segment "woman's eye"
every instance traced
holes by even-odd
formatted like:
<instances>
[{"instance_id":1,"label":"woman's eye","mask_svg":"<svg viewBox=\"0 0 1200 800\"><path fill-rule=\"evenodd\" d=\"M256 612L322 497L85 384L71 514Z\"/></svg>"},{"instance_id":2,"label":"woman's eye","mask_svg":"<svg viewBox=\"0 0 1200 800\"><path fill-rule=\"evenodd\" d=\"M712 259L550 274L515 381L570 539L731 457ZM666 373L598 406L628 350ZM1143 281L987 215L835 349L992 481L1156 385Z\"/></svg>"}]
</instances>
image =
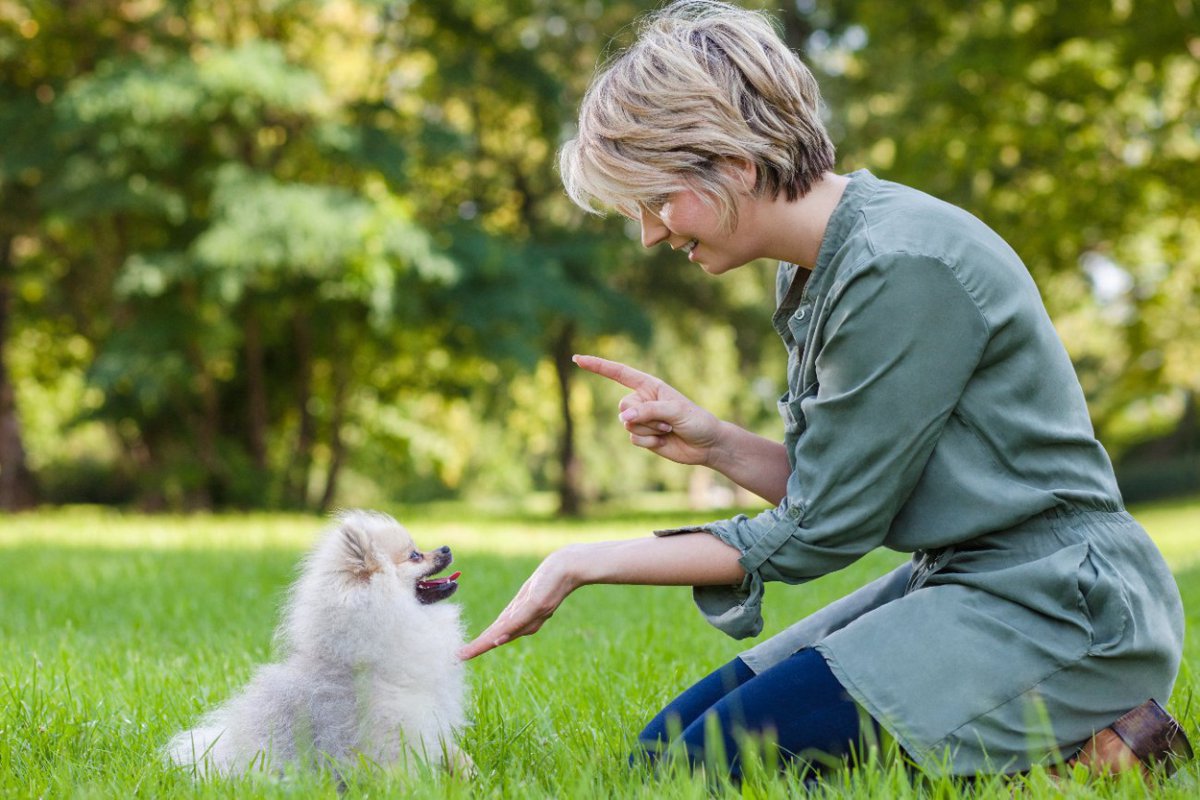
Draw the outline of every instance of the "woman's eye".
<instances>
[{"instance_id":1,"label":"woman's eye","mask_svg":"<svg viewBox=\"0 0 1200 800\"><path fill-rule=\"evenodd\" d=\"M414 550L409 556L409 560L414 561L420 561L422 557L420 553Z\"/></svg>"},{"instance_id":2,"label":"woman's eye","mask_svg":"<svg viewBox=\"0 0 1200 800\"><path fill-rule=\"evenodd\" d=\"M659 195L638 202L636 208L638 214L637 216L626 214L632 219L636 221L641 219L641 213L648 213L653 216L659 216L663 208L670 198L666 195Z\"/></svg>"}]
</instances>

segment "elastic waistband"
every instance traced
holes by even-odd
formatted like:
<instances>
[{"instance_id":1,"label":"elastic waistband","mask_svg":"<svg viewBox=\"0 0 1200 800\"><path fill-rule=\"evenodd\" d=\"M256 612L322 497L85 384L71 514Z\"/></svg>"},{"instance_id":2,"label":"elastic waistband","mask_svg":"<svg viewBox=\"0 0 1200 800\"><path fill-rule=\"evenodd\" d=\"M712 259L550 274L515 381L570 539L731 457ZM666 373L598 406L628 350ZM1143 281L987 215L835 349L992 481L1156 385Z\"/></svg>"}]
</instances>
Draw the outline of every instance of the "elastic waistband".
<instances>
[{"instance_id":1,"label":"elastic waistband","mask_svg":"<svg viewBox=\"0 0 1200 800\"><path fill-rule=\"evenodd\" d=\"M1010 528L982 535L974 539L941 548L915 551L912 572L906 592L919 588L934 574L950 563L969 558L975 571L990 563L1002 565L1026 562L1050 555L1068 546L1082 542L1107 550L1115 548L1122 551L1142 541L1150 542L1141 526L1123 509L1108 509L1057 507L1040 513Z\"/></svg>"},{"instance_id":2,"label":"elastic waistband","mask_svg":"<svg viewBox=\"0 0 1200 800\"><path fill-rule=\"evenodd\" d=\"M1010 528L983 535L975 539L957 545L957 550L973 550L979 548L1019 549L1031 552L1049 552L1069 543L1107 537L1106 531L1114 532L1134 526L1139 527L1137 522L1123 509L1104 509L1069 507L1057 507L1040 513Z\"/></svg>"},{"instance_id":3,"label":"elastic waistband","mask_svg":"<svg viewBox=\"0 0 1200 800\"><path fill-rule=\"evenodd\" d=\"M1028 525L1040 522L1051 527L1060 527L1077 523L1100 522L1120 522L1131 518L1127 511L1121 507L1107 508L1084 508L1073 506L1057 506L1040 513L1029 519L1013 527L1014 530L1023 528Z\"/></svg>"},{"instance_id":4,"label":"elastic waistband","mask_svg":"<svg viewBox=\"0 0 1200 800\"><path fill-rule=\"evenodd\" d=\"M1064 536L1068 539L1078 538L1078 534L1072 533L1072 529L1094 527L1100 525L1118 525L1139 524L1122 508L1084 508L1072 506L1058 506L1039 513L1008 528L983 534L973 539L941 547L915 550L917 560L935 561L940 556L948 556L953 550L971 550L983 547L992 547L999 543L1007 545L1042 534L1055 534L1060 544L1049 544L1037 546L1052 548L1061 545Z\"/></svg>"},{"instance_id":5,"label":"elastic waistband","mask_svg":"<svg viewBox=\"0 0 1200 800\"><path fill-rule=\"evenodd\" d=\"M1073 517L1083 515L1104 515L1118 513L1125 513L1126 509L1118 504L1112 507L1085 507L1065 505L1063 506L1056 506L1040 513L1038 516L1055 519Z\"/></svg>"}]
</instances>

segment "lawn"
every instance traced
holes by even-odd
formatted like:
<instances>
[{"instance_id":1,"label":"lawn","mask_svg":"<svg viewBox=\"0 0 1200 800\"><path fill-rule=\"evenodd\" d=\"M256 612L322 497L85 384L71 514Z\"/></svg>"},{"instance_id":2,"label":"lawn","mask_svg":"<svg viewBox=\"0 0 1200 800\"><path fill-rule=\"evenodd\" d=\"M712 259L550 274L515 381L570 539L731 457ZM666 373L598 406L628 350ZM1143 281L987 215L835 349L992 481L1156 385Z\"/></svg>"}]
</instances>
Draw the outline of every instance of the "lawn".
<instances>
[{"instance_id":1,"label":"lawn","mask_svg":"<svg viewBox=\"0 0 1200 800\"><path fill-rule=\"evenodd\" d=\"M282 515L149 517L94 510L67 510L0 518L0 797L218 796L223 797L337 797L339 788L329 774L198 784L162 763L157 749L174 733L244 682L255 665L269 658L277 608L300 555L323 526L319 518ZM364 768L349 775L346 796L469 797L711 797L713 791L698 777L678 773L655 776L625 766L635 733L673 694L744 648L703 623L686 590L642 587L588 587L570 599L542 632L471 662L473 725L463 742L480 769L474 782L439 774L385 775ZM616 514L581 522L498 516L456 507L398 512L424 548L448 543L463 574L458 599L472 633L489 623L546 551L568 542L644 535L649 529L695 519L688 513ZM893 762L839 774L813 795L844 797L1145 797L1145 789L1134 779L1085 781L1081 775L1056 784L1039 772L1020 780L982 779L972 785L912 775ZM1200 663L1200 500L1133 509L1168 555L1183 590L1190 631L1184 666L1171 707L1197 742L1196 665ZM772 586L768 595L767 634L826 603L899 562L898 554L877 553L842 572L800 587ZM751 773L741 792L750 797L793 797L801 792L794 776ZM1165 797L1200 797L1200 767L1195 763L1154 792Z\"/></svg>"}]
</instances>

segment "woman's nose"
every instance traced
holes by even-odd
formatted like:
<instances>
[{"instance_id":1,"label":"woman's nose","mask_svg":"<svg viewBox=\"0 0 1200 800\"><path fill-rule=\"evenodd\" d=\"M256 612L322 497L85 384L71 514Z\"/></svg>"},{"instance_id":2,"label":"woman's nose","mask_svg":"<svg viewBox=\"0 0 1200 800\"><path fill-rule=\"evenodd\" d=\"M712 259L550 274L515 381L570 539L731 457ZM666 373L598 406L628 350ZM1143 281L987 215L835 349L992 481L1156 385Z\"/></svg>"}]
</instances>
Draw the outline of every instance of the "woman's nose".
<instances>
[{"instance_id":1,"label":"woman's nose","mask_svg":"<svg viewBox=\"0 0 1200 800\"><path fill-rule=\"evenodd\" d=\"M644 247L649 248L667 239L669 235L669 231L657 215L643 207L640 211L641 241Z\"/></svg>"}]
</instances>

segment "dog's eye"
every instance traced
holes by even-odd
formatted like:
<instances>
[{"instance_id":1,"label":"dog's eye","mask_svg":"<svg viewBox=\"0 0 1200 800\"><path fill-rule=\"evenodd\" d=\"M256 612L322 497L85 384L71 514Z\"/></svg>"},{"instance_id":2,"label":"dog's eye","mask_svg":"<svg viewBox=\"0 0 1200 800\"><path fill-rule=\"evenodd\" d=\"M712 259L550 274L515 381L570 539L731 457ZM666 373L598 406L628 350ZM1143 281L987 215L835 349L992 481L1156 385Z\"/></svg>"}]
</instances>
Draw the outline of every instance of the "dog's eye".
<instances>
[{"instance_id":1,"label":"dog's eye","mask_svg":"<svg viewBox=\"0 0 1200 800\"><path fill-rule=\"evenodd\" d=\"M414 551L409 555L409 560L414 561L419 561L422 559L422 555L418 551Z\"/></svg>"}]
</instances>

